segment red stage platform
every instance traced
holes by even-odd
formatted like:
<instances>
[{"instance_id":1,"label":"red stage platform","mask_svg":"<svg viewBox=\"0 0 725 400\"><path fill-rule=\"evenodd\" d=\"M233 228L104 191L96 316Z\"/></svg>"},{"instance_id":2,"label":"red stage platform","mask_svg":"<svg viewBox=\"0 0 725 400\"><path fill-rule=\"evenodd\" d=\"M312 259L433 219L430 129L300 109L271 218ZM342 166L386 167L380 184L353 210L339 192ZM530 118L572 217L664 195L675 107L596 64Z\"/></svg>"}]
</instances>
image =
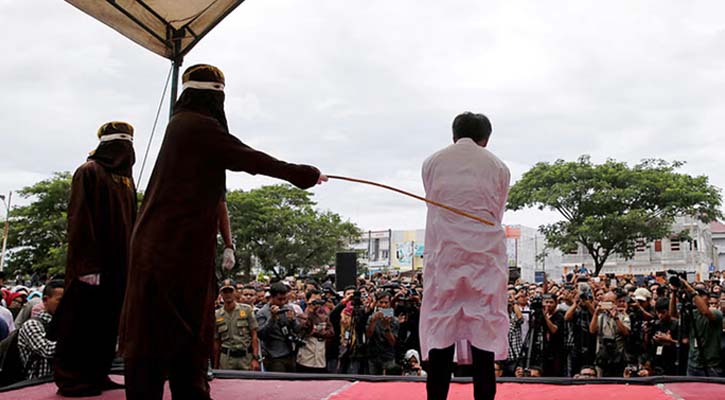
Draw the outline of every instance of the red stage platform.
<instances>
[{"instance_id":1,"label":"red stage platform","mask_svg":"<svg viewBox=\"0 0 725 400\"><path fill-rule=\"evenodd\" d=\"M284 379L216 378L211 383L212 395L215 400L359 400L365 399L376 400L425 400L425 382L383 381L379 382L334 380L295 380L293 375ZM696 382L663 383L650 385L628 384L621 382L586 384L580 381L563 381L571 384L525 383L504 382L498 384L496 399L501 400L679 400L725 400L725 384ZM64 398L55 394L56 386L52 383L40 383L35 385L28 386L0 393L0 400L58 400ZM449 400L473 400L472 383L452 383ZM102 396L92 397L88 399L121 400L125 398L123 390L105 392ZM167 388L164 399L172 399ZM122 382L122 377L114 375L114 380Z\"/></svg>"}]
</instances>

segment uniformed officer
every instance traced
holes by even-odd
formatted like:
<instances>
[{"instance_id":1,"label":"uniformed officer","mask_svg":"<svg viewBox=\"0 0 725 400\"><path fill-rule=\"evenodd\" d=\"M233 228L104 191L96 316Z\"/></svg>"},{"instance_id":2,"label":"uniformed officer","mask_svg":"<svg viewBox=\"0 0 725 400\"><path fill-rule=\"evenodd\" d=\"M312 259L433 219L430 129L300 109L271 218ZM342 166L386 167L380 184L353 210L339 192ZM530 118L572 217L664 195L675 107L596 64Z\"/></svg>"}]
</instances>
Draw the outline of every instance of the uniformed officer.
<instances>
[{"instance_id":1,"label":"uniformed officer","mask_svg":"<svg viewBox=\"0 0 725 400\"><path fill-rule=\"evenodd\" d=\"M222 284L220 291L224 306L215 312L216 319L215 330L214 355L214 367L220 369L243 370L260 370L259 348L257 334L257 323L253 308L248 305L237 303L237 298L235 292L236 288L234 282L230 279L225 279Z\"/></svg>"}]
</instances>

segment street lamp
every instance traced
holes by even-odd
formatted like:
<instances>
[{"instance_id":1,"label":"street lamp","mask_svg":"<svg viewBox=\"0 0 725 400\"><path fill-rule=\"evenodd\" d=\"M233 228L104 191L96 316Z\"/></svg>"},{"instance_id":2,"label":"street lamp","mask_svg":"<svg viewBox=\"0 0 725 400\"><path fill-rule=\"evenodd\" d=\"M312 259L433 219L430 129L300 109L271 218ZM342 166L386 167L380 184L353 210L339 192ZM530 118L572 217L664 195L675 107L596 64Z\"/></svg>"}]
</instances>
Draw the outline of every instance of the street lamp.
<instances>
[{"instance_id":1,"label":"street lamp","mask_svg":"<svg viewBox=\"0 0 725 400\"><path fill-rule=\"evenodd\" d=\"M6 202L4 195L0 195L0 200L2 200L6 208L4 229L3 234L2 249L0 255L0 271L4 271L4 265L7 241L9 229L9 215L12 193L13 192L9 192L8 197Z\"/></svg>"}]
</instances>

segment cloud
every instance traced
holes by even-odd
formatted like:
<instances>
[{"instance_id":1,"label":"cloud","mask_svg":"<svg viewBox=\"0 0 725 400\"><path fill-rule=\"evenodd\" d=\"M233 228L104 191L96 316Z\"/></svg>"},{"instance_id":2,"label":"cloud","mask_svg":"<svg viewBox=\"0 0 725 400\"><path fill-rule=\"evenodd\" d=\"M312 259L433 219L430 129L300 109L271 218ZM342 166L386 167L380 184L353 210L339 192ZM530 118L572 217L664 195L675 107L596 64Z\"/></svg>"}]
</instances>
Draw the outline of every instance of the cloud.
<instances>
[{"instance_id":1,"label":"cloud","mask_svg":"<svg viewBox=\"0 0 725 400\"><path fill-rule=\"evenodd\" d=\"M610 157L632 163L650 157L687 161L684 172L707 175L716 186L725 187L725 177L720 166L725 102L725 55L722 51L725 32L721 19L725 6L722 2L640 1L559 1L553 4L534 1L505 2L382 0L364 2L268 0L245 2L188 54L183 66L205 61L222 67L227 77L227 113L231 130L244 142L286 160L317 165L325 172L376 180L423 194L418 170L424 158L450 143L450 123L456 114L465 110L485 112L494 124L490 149L510 165L513 180L538 161L570 160L589 153L596 162ZM0 72L5 79L0 104L3 125L0 144L0 191L16 190L60 170L74 170L96 144L95 129L106 120L126 119L136 126L137 170L149 136L170 64L63 2L38 0L31 2L0 1L1 53L5 55ZM346 215L366 229L424 227L425 205L381 190L335 181L314 189L319 206ZM506 222L535 226L558 219L555 213L526 210L505 215ZM165 103L140 187L144 188L158 151L168 115ZM277 181L229 172L228 187L247 189Z\"/></svg>"}]
</instances>

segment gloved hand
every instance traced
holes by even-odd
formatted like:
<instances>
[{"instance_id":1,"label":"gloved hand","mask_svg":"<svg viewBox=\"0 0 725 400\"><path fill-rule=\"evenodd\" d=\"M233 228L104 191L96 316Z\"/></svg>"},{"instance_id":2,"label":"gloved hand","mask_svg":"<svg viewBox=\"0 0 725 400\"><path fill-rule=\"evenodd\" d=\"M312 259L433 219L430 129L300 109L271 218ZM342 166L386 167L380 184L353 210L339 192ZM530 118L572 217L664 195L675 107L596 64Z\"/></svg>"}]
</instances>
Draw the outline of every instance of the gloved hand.
<instances>
[{"instance_id":1,"label":"gloved hand","mask_svg":"<svg viewBox=\"0 0 725 400\"><path fill-rule=\"evenodd\" d=\"M79 276L78 280L90 285L96 286L100 285L100 274L91 274L87 275Z\"/></svg>"},{"instance_id":2,"label":"gloved hand","mask_svg":"<svg viewBox=\"0 0 725 400\"><path fill-rule=\"evenodd\" d=\"M234 266L235 265L235 261L234 250L231 248L225 248L223 254L223 259L222 264L223 268L227 270L231 270Z\"/></svg>"}]
</instances>

